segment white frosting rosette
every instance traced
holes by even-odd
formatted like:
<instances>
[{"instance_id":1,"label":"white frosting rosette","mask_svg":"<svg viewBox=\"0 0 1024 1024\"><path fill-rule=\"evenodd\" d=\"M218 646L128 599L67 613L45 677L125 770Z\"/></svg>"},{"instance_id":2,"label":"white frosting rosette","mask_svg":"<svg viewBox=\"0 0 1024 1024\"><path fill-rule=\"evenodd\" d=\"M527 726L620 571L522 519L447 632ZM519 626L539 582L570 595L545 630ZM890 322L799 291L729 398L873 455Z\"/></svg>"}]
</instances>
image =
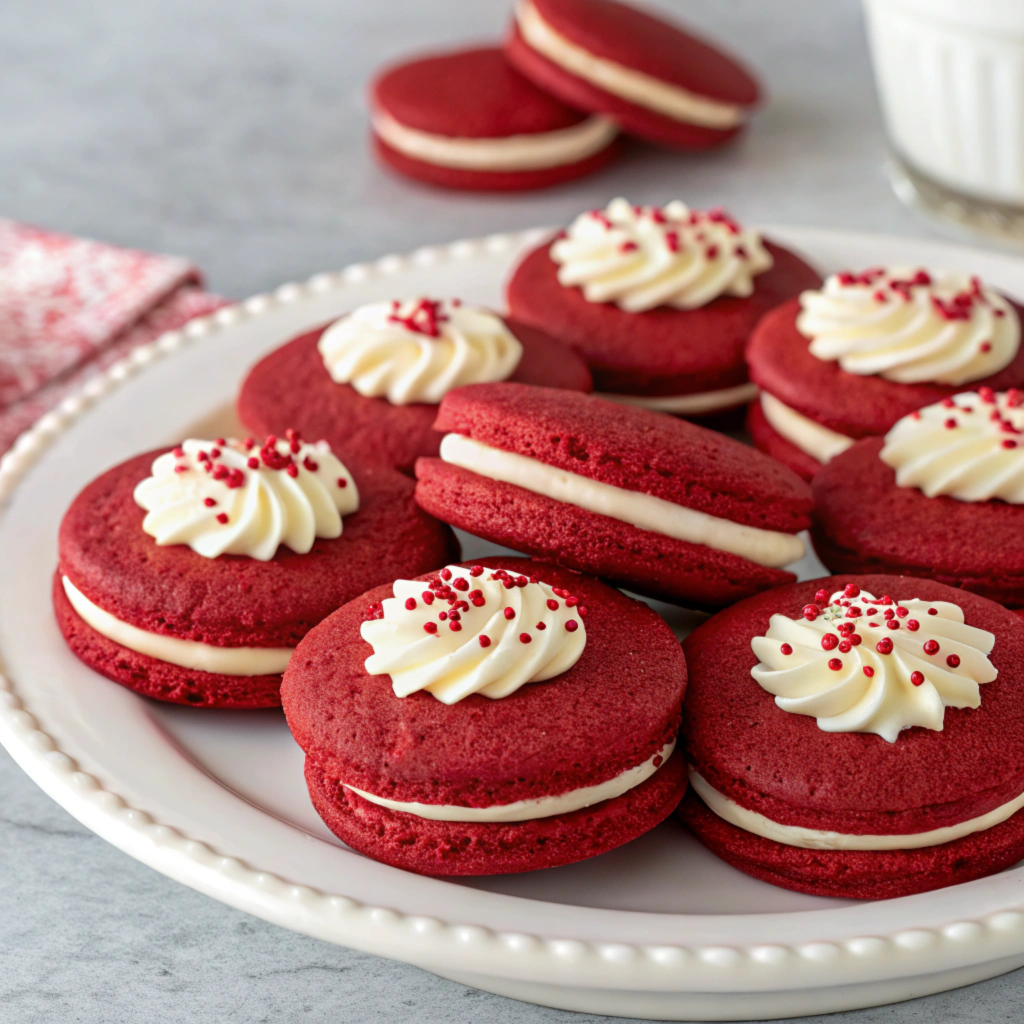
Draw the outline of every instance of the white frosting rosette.
<instances>
[{"instance_id":1,"label":"white frosting rosette","mask_svg":"<svg viewBox=\"0 0 1024 1024\"><path fill-rule=\"evenodd\" d=\"M214 441L191 439L153 461L150 475L136 486L133 499L147 512L141 527L161 546L184 544L203 557L214 558L224 554L244 555L264 562L272 559L281 544L302 555L311 550L317 538L332 539L342 535L342 517L359 510L359 493L349 472L325 442L306 444L291 430L285 439L268 438L261 447L253 440L218 439Z\"/></svg>"},{"instance_id":2,"label":"white frosting rosette","mask_svg":"<svg viewBox=\"0 0 1024 1024\"><path fill-rule=\"evenodd\" d=\"M908 384L928 382L957 386L993 375L1013 361L1020 346L1020 323L1014 307L999 294L983 286L977 277L948 273L932 273L916 267L873 268L858 274L846 272L830 276L821 289L804 292L800 298L801 311L796 322L798 331L810 340L809 351L820 360L837 362L843 371L857 375L877 375L894 382Z\"/></svg>"},{"instance_id":3,"label":"white frosting rosette","mask_svg":"<svg viewBox=\"0 0 1024 1024\"><path fill-rule=\"evenodd\" d=\"M758 232L743 228L722 211L693 211L677 200L663 207L635 206L618 197L603 210L590 211L577 217L563 235L551 245L550 256L559 267L558 280L564 287L580 287L588 302L612 303L629 312L639 312L665 306L686 310L699 308L724 295L746 297L754 291L754 277L770 268L773 262Z\"/></svg>"},{"instance_id":4,"label":"white frosting rosette","mask_svg":"<svg viewBox=\"0 0 1024 1024\"><path fill-rule=\"evenodd\" d=\"M1011 504L1024 504L1024 391L1012 391L998 394L984 387L981 391L961 394L921 409L899 420L886 435L880 454L881 460L894 469L897 486L919 488L928 498L943 495L965 502L1004 501Z\"/></svg>"},{"instance_id":5,"label":"white frosting rosette","mask_svg":"<svg viewBox=\"0 0 1024 1024\"><path fill-rule=\"evenodd\" d=\"M417 300L374 303L361 307L330 325L321 336L317 346L329 375L336 383L347 384L364 397L383 398L393 405L419 403L438 404L448 391L468 384L506 381L515 371L522 357L522 345L499 316L482 308L464 305L458 300Z\"/></svg>"},{"instance_id":6,"label":"white frosting rosette","mask_svg":"<svg viewBox=\"0 0 1024 1024\"><path fill-rule=\"evenodd\" d=\"M942 731L945 707L977 708L981 701L980 685L993 681L998 673L988 658L996 639L992 633L967 625L960 607L947 601L895 600L888 595L878 598L851 585L830 595L822 590L798 620L779 614L772 615L766 635L752 639L752 650L760 661L750 672L759 685L775 696L775 704L784 711L816 717L819 729L829 732L871 732L893 743L903 729L917 726Z\"/></svg>"},{"instance_id":7,"label":"white frosting rosette","mask_svg":"<svg viewBox=\"0 0 1024 1024\"><path fill-rule=\"evenodd\" d=\"M393 584L394 596L381 602L375 617L363 622L360 633L375 651L364 663L369 675L390 675L395 694L400 697L425 689L444 704L453 704L475 692L493 699L507 697L524 685L554 678L571 668L580 658L586 643L584 612L575 596L535 579L510 574L504 570L453 565L442 570L434 583L400 580Z\"/></svg>"}]
</instances>

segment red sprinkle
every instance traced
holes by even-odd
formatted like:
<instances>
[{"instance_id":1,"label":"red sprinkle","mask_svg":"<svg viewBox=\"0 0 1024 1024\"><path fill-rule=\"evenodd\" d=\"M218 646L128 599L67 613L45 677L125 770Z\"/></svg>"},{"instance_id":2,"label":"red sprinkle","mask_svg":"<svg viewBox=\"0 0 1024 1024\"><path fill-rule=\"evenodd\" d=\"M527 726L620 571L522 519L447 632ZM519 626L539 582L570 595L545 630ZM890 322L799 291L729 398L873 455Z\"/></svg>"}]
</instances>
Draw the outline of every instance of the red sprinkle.
<instances>
[{"instance_id":1,"label":"red sprinkle","mask_svg":"<svg viewBox=\"0 0 1024 1024\"><path fill-rule=\"evenodd\" d=\"M843 666L843 662L838 658L833 658L829 660L828 665L829 669L835 671L839 671Z\"/></svg>"},{"instance_id":2,"label":"red sprinkle","mask_svg":"<svg viewBox=\"0 0 1024 1024\"><path fill-rule=\"evenodd\" d=\"M557 600L553 599L547 599L546 606L551 610L557 610L559 606Z\"/></svg>"},{"instance_id":3,"label":"red sprinkle","mask_svg":"<svg viewBox=\"0 0 1024 1024\"><path fill-rule=\"evenodd\" d=\"M481 634L478 638L479 645L483 648L487 648L491 645L491 641L489 637L485 635Z\"/></svg>"},{"instance_id":4,"label":"red sprinkle","mask_svg":"<svg viewBox=\"0 0 1024 1024\"><path fill-rule=\"evenodd\" d=\"M535 628L541 631L545 630L546 628L546 624L542 622L538 622Z\"/></svg>"},{"instance_id":5,"label":"red sprinkle","mask_svg":"<svg viewBox=\"0 0 1024 1024\"><path fill-rule=\"evenodd\" d=\"M504 616L508 621L514 618L516 614L515 610L507 606L503 611Z\"/></svg>"},{"instance_id":6,"label":"red sprinkle","mask_svg":"<svg viewBox=\"0 0 1024 1024\"><path fill-rule=\"evenodd\" d=\"M821 647L825 650L832 650L839 645L839 639L837 635L832 633L825 633L821 639Z\"/></svg>"},{"instance_id":7,"label":"red sprinkle","mask_svg":"<svg viewBox=\"0 0 1024 1024\"><path fill-rule=\"evenodd\" d=\"M959 667L961 658L955 654L951 654L946 658L946 662L949 667L954 668Z\"/></svg>"},{"instance_id":8,"label":"red sprinkle","mask_svg":"<svg viewBox=\"0 0 1024 1024\"><path fill-rule=\"evenodd\" d=\"M873 677L874 673L874 669L870 666L863 666L863 674L869 678Z\"/></svg>"},{"instance_id":9,"label":"red sprinkle","mask_svg":"<svg viewBox=\"0 0 1024 1024\"><path fill-rule=\"evenodd\" d=\"M455 620L453 621L450 616L449 627L450 630L456 632L461 631L462 627L460 621Z\"/></svg>"},{"instance_id":10,"label":"red sprinkle","mask_svg":"<svg viewBox=\"0 0 1024 1024\"><path fill-rule=\"evenodd\" d=\"M888 638L882 638L876 645L876 651L881 654L886 655L891 654L893 647L893 641Z\"/></svg>"},{"instance_id":11,"label":"red sprinkle","mask_svg":"<svg viewBox=\"0 0 1024 1024\"><path fill-rule=\"evenodd\" d=\"M853 645L850 640L845 639L840 642L838 646L838 650L842 653L847 653L851 650Z\"/></svg>"},{"instance_id":12,"label":"red sprinkle","mask_svg":"<svg viewBox=\"0 0 1024 1024\"><path fill-rule=\"evenodd\" d=\"M910 680L914 686L921 686L925 680L925 677L923 673L919 671L915 671L910 675Z\"/></svg>"},{"instance_id":13,"label":"red sprinkle","mask_svg":"<svg viewBox=\"0 0 1024 1024\"><path fill-rule=\"evenodd\" d=\"M521 643L527 644L532 642L532 638L529 634L524 632L519 635L519 639Z\"/></svg>"},{"instance_id":14,"label":"red sprinkle","mask_svg":"<svg viewBox=\"0 0 1024 1024\"><path fill-rule=\"evenodd\" d=\"M458 591L467 591L469 588L469 581L463 577L458 577L452 583L452 587Z\"/></svg>"},{"instance_id":15,"label":"red sprinkle","mask_svg":"<svg viewBox=\"0 0 1024 1024\"><path fill-rule=\"evenodd\" d=\"M861 591L859 587L852 583L846 585L844 589L844 596L851 599L860 596Z\"/></svg>"},{"instance_id":16,"label":"red sprinkle","mask_svg":"<svg viewBox=\"0 0 1024 1024\"><path fill-rule=\"evenodd\" d=\"M406 599L405 604L405 608L408 610L413 610L417 607L417 603L415 599L411 597Z\"/></svg>"},{"instance_id":17,"label":"red sprinkle","mask_svg":"<svg viewBox=\"0 0 1024 1024\"><path fill-rule=\"evenodd\" d=\"M916 631L920 628L920 624L918 620L914 619L908 619L906 623L907 629L911 631Z\"/></svg>"},{"instance_id":18,"label":"red sprinkle","mask_svg":"<svg viewBox=\"0 0 1024 1024\"><path fill-rule=\"evenodd\" d=\"M478 577L483 574L484 570L482 566L476 565L470 569L470 575L473 577Z\"/></svg>"},{"instance_id":19,"label":"red sprinkle","mask_svg":"<svg viewBox=\"0 0 1024 1024\"><path fill-rule=\"evenodd\" d=\"M423 628L427 633L432 634L437 633L438 627L436 623L431 621L427 621L429 622L424 623Z\"/></svg>"},{"instance_id":20,"label":"red sprinkle","mask_svg":"<svg viewBox=\"0 0 1024 1024\"><path fill-rule=\"evenodd\" d=\"M338 488L346 488L349 482L344 478L338 478L337 483Z\"/></svg>"},{"instance_id":21,"label":"red sprinkle","mask_svg":"<svg viewBox=\"0 0 1024 1024\"><path fill-rule=\"evenodd\" d=\"M781 654L788 656L792 654L793 650L792 646L788 643L783 643L780 648Z\"/></svg>"},{"instance_id":22,"label":"red sprinkle","mask_svg":"<svg viewBox=\"0 0 1024 1024\"><path fill-rule=\"evenodd\" d=\"M900 623L898 619L892 618L886 621L887 626L890 630L894 630L900 628Z\"/></svg>"},{"instance_id":23,"label":"red sprinkle","mask_svg":"<svg viewBox=\"0 0 1024 1024\"><path fill-rule=\"evenodd\" d=\"M578 628L579 624L577 620L568 620L565 624L565 629L570 632L575 632Z\"/></svg>"},{"instance_id":24,"label":"red sprinkle","mask_svg":"<svg viewBox=\"0 0 1024 1024\"><path fill-rule=\"evenodd\" d=\"M829 597L830 596L828 591L824 589L819 589L815 595L815 602L819 605L827 605Z\"/></svg>"},{"instance_id":25,"label":"red sprinkle","mask_svg":"<svg viewBox=\"0 0 1024 1024\"><path fill-rule=\"evenodd\" d=\"M924 652L929 655L933 655L939 652L940 646L936 640L930 639L924 643L923 648Z\"/></svg>"},{"instance_id":26,"label":"red sprinkle","mask_svg":"<svg viewBox=\"0 0 1024 1024\"><path fill-rule=\"evenodd\" d=\"M450 569L446 567L441 570L439 574L441 579L447 581L452 579L452 573Z\"/></svg>"},{"instance_id":27,"label":"red sprinkle","mask_svg":"<svg viewBox=\"0 0 1024 1024\"><path fill-rule=\"evenodd\" d=\"M815 604L807 604L802 611L803 617L809 621L813 621L820 615L820 608Z\"/></svg>"},{"instance_id":28,"label":"red sprinkle","mask_svg":"<svg viewBox=\"0 0 1024 1024\"><path fill-rule=\"evenodd\" d=\"M211 497L204 498L204 505L207 507L212 507L216 506L217 502Z\"/></svg>"},{"instance_id":29,"label":"red sprinkle","mask_svg":"<svg viewBox=\"0 0 1024 1024\"><path fill-rule=\"evenodd\" d=\"M938 615L938 610L935 608L929 608L928 610L928 614L931 615Z\"/></svg>"},{"instance_id":30,"label":"red sprinkle","mask_svg":"<svg viewBox=\"0 0 1024 1024\"><path fill-rule=\"evenodd\" d=\"M216 517L218 522L223 525L228 523L229 519L228 515L224 512L220 512Z\"/></svg>"}]
</instances>

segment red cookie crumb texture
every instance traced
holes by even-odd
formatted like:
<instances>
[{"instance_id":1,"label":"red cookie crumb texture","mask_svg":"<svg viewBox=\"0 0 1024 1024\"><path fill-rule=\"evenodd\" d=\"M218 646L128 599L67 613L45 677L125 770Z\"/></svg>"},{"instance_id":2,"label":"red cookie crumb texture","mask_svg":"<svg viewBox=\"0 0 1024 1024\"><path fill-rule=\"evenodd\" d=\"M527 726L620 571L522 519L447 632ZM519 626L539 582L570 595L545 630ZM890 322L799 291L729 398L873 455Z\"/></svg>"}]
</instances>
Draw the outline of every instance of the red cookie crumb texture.
<instances>
[{"instance_id":1,"label":"red cookie crumb texture","mask_svg":"<svg viewBox=\"0 0 1024 1024\"><path fill-rule=\"evenodd\" d=\"M928 831L980 816L1024 792L1024 624L1021 619L989 600L927 580L890 575L840 576L796 584L750 598L716 615L683 642L690 675L684 730L689 760L710 785L740 805L782 824L853 834L904 834ZM819 729L814 717L784 712L749 673L757 660L750 647L752 637L766 634L772 613L798 618L819 589L840 590L850 583L876 596L954 602L962 608L968 624L993 632L997 640L990 656L999 678L981 687L981 706L976 709L946 708L943 731L915 728L903 731L893 744L871 733L828 733Z\"/></svg>"},{"instance_id":2,"label":"red cookie crumb texture","mask_svg":"<svg viewBox=\"0 0 1024 1024\"><path fill-rule=\"evenodd\" d=\"M449 528L423 513L414 503L412 482L394 470L356 470L354 477L360 492L360 510L344 518L342 537L332 540L318 539L310 552L302 556L283 546L269 562L229 554L208 560L184 545L161 547L141 529L145 513L132 499L135 485L149 474L152 461L160 452L149 452L122 463L97 478L78 495L63 519L59 536L59 569L88 599L124 622L161 635L220 646L289 647L338 606L379 581L416 573L458 557L458 544ZM160 692L173 693L178 686L188 703L211 703L229 679L235 679L234 692L265 685L259 680L213 675L198 688L209 695L198 701L188 697L190 678L209 675L162 664L105 641L57 601L60 622L76 621L74 648L89 664L132 689L146 675Z\"/></svg>"},{"instance_id":3,"label":"red cookie crumb texture","mask_svg":"<svg viewBox=\"0 0 1024 1024\"><path fill-rule=\"evenodd\" d=\"M307 755L307 779L316 808L340 838L378 859L429 874L475 874L522 870L570 862L616 846L652 827L672 811L686 784L675 758L630 794L574 814L514 824L442 823L387 811L340 790L338 780L389 799L480 807L557 794L604 781L647 760L672 739L678 727L687 674L679 645L668 626L652 610L593 579L544 563L509 556L477 562L489 570L501 567L570 591L586 610L587 643L579 662L555 680L527 685L500 701L474 694L449 707L422 690L400 699L394 695L389 676L368 676L363 664L373 650L358 633L371 605L392 595L391 585L379 587L340 609L307 635L287 669L281 693L289 726Z\"/></svg>"},{"instance_id":4,"label":"red cookie crumb texture","mask_svg":"<svg viewBox=\"0 0 1024 1024\"><path fill-rule=\"evenodd\" d=\"M773 885L813 895L857 899L887 899L929 891L992 875L1013 865L1024 857L1024 810L991 828L942 845L902 851L844 851L803 849L778 843L742 830L718 817L690 790L679 807L679 816L709 850L740 871Z\"/></svg>"},{"instance_id":5,"label":"red cookie crumb texture","mask_svg":"<svg viewBox=\"0 0 1024 1024\"><path fill-rule=\"evenodd\" d=\"M675 25L636 8L609 0L530 0L537 13L559 36L594 56L624 66L707 99L742 108L752 107L760 99L758 83L737 60ZM574 107L610 116L627 132L673 148L700 149L721 144L736 135L740 128L716 129L683 122L624 99L598 87L547 59L527 43L515 24L506 43L506 55L519 70L542 88Z\"/></svg>"},{"instance_id":6,"label":"red cookie crumb texture","mask_svg":"<svg viewBox=\"0 0 1024 1024\"><path fill-rule=\"evenodd\" d=\"M806 481L811 481L822 465L813 457L776 432L768 422L759 401L754 400L747 408L746 427L756 448L790 469Z\"/></svg>"},{"instance_id":7,"label":"red cookie crumb texture","mask_svg":"<svg viewBox=\"0 0 1024 1024\"><path fill-rule=\"evenodd\" d=\"M383 398L364 398L348 385L334 383L326 369L316 345L326 326L298 337L270 353L251 369L242 386L237 400L237 416L253 434L283 433L285 426L295 426L305 436L326 439L341 459L368 466L390 465L411 474L417 456L437 454L441 436L433 430L438 407L430 404L393 405ZM591 376L584 363L574 352L537 330L511 320L506 324L523 345L523 356L511 380L587 392L591 390Z\"/></svg>"},{"instance_id":8,"label":"red cookie crumb texture","mask_svg":"<svg viewBox=\"0 0 1024 1024\"><path fill-rule=\"evenodd\" d=\"M1000 501L964 502L947 496L927 497L918 489L896 485L895 472L878 457L885 440L881 437L862 440L819 470L812 484L816 507L812 538L819 557L832 572L885 572L930 578L980 594L1006 605L1024 607L1024 507Z\"/></svg>"},{"instance_id":9,"label":"red cookie crumb texture","mask_svg":"<svg viewBox=\"0 0 1024 1024\"><path fill-rule=\"evenodd\" d=\"M440 406L435 427L441 433L458 433L485 445L530 457L546 464L620 488L645 493L694 510L758 528L795 533L807 527L812 506L809 488L788 470L739 442L684 420L582 394L510 383L471 385L449 393Z\"/></svg>"},{"instance_id":10,"label":"red cookie crumb texture","mask_svg":"<svg viewBox=\"0 0 1024 1024\"><path fill-rule=\"evenodd\" d=\"M860 376L842 371L837 363L820 360L809 352L809 340L796 329L796 321L800 308L797 297L765 316L750 338L747 356L751 380L792 409L830 429L856 439L885 433L903 416L955 394L987 386L998 392L1024 385L1024 345L1009 365L998 373L987 378L957 386L934 384L901 384L876 376ZM1024 308L1012 303L1018 315L1024 321Z\"/></svg>"},{"instance_id":11,"label":"red cookie crumb texture","mask_svg":"<svg viewBox=\"0 0 1024 1024\"><path fill-rule=\"evenodd\" d=\"M798 256L770 242L765 243L774 260L772 268L754 278L755 290L748 298L722 296L695 311L661 307L641 313L626 312L614 304L588 302L579 288L560 285L548 242L528 254L516 269L507 289L507 301L513 318L551 333L576 349L589 362L596 391L653 396L686 395L734 387L748 381L744 353L751 332L764 313L802 291L820 286L820 276Z\"/></svg>"}]
</instances>

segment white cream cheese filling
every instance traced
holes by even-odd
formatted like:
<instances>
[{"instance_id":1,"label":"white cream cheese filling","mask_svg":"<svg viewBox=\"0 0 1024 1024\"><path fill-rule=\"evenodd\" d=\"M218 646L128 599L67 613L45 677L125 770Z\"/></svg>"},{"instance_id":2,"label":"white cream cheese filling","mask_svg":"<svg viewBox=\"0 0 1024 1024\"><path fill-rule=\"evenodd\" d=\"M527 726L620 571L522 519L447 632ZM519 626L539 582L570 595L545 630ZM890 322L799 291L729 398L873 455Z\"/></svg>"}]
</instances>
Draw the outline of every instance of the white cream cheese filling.
<instances>
[{"instance_id":1,"label":"white cream cheese filling","mask_svg":"<svg viewBox=\"0 0 1024 1024\"><path fill-rule=\"evenodd\" d=\"M752 401L757 395L758 389L754 383L745 383L732 387L713 391L674 396L651 396L610 393L603 393L598 396L619 403L673 414L688 415L697 415L742 405Z\"/></svg>"},{"instance_id":2,"label":"white cream cheese filling","mask_svg":"<svg viewBox=\"0 0 1024 1024\"><path fill-rule=\"evenodd\" d=\"M818 461L824 464L854 444L854 439L825 427L797 412L769 393L762 391L760 398L761 408L768 423L778 434Z\"/></svg>"},{"instance_id":3,"label":"white cream cheese filling","mask_svg":"<svg viewBox=\"0 0 1024 1024\"><path fill-rule=\"evenodd\" d=\"M374 795L343 783L345 787L365 799L385 808L431 820L456 822L505 823L525 821L570 813L617 797L638 786L652 776L673 753L676 743L674 739L645 762L602 783L573 790L566 793L480 808L398 801Z\"/></svg>"},{"instance_id":4,"label":"white cream cheese filling","mask_svg":"<svg viewBox=\"0 0 1024 1024\"><path fill-rule=\"evenodd\" d=\"M144 630L124 622L90 601L71 582L66 576L62 576L64 591L77 614L96 632L130 650L187 669L231 676L251 676L279 674L283 672L293 652L292 648L266 648L220 647L199 642L169 637Z\"/></svg>"},{"instance_id":5,"label":"white cream cheese filling","mask_svg":"<svg viewBox=\"0 0 1024 1024\"><path fill-rule=\"evenodd\" d=\"M780 824L756 812L742 807L715 789L694 770L689 768L690 784L711 811L724 820L748 832L785 845L808 849L878 851L922 848L944 844L993 827L1006 820L1024 806L1024 793L1012 800L983 815L956 824L918 833L895 835L848 834Z\"/></svg>"},{"instance_id":6,"label":"white cream cheese filling","mask_svg":"<svg viewBox=\"0 0 1024 1024\"><path fill-rule=\"evenodd\" d=\"M550 61L607 92L677 121L720 130L730 129L743 123L745 108L707 98L607 59L595 56L558 33L545 21L529 0L523 0L516 9L516 17L520 33L529 46Z\"/></svg>"},{"instance_id":7,"label":"white cream cheese filling","mask_svg":"<svg viewBox=\"0 0 1024 1024\"><path fill-rule=\"evenodd\" d=\"M372 116L373 130L387 145L409 157L439 166L482 171L520 171L551 168L579 162L606 148L618 134L617 125L596 115L576 125L550 132L495 138L450 137L408 128L381 110Z\"/></svg>"},{"instance_id":8,"label":"white cream cheese filling","mask_svg":"<svg viewBox=\"0 0 1024 1024\"><path fill-rule=\"evenodd\" d=\"M741 557L765 567L780 568L802 558L806 549L803 541L795 535L747 526L678 505L654 496L617 487L557 468L526 456L489 447L459 434L446 434L441 443L440 456L443 461L496 481L508 483L571 505L682 541L703 545Z\"/></svg>"}]
</instances>

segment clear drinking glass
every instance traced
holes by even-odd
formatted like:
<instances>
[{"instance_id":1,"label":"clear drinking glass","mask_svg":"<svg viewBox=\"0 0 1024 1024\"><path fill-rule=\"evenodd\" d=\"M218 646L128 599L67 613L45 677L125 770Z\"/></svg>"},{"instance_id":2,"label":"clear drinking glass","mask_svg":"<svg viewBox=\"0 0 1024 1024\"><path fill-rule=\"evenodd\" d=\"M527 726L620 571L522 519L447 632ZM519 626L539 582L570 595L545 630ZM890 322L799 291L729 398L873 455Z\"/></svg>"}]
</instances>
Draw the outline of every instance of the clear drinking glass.
<instances>
[{"instance_id":1,"label":"clear drinking glass","mask_svg":"<svg viewBox=\"0 0 1024 1024\"><path fill-rule=\"evenodd\" d=\"M892 173L894 185L901 198L928 214L971 230L1024 245L1024 0L864 0L877 87L893 154Z\"/></svg>"}]
</instances>

